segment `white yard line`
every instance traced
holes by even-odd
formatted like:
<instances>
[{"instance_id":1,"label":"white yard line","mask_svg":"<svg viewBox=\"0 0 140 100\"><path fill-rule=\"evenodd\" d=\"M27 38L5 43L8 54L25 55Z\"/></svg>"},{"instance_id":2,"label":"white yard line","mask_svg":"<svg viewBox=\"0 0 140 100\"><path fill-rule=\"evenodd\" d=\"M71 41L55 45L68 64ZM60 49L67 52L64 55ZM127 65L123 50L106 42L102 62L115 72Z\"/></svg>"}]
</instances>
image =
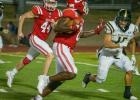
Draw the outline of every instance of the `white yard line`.
<instances>
[{"instance_id":1,"label":"white yard line","mask_svg":"<svg viewBox=\"0 0 140 100\"><path fill-rule=\"evenodd\" d=\"M110 91L105 89L99 88L101 89L97 89L97 91L102 92L110 92Z\"/></svg>"},{"instance_id":2,"label":"white yard line","mask_svg":"<svg viewBox=\"0 0 140 100\"><path fill-rule=\"evenodd\" d=\"M57 90L52 91L56 93L59 92L61 92Z\"/></svg>"},{"instance_id":3,"label":"white yard line","mask_svg":"<svg viewBox=\"0 0 140 100\"><path fill-rule=\"evenodd\" d=\"M99 65L98 64L94 64L83 62L74 62L77 64L84 65L92 67L98 67ZM23 55L21 55L17 54L19 55L14 54L4 53L0 54L2 55L14 57L20 57L21 58L25 56ZM43 57L37 57L36 59L42 60L46 59ZM111 66L112 69L119 70L119 69L112 67ZM41 62L36 62L39 63Z\"/></svg>"},{"instance_id":4,"label":"white yard line","mask_svg":"<svg viewBox=\"0 0 140 100\"><path fill-rule=\"evenodd\" d=\"M0 92L5 93L9 92L8 91L4 89L0 89Z\"/></svg>"},{"instance_id":5,"label":"white yard line","mask_svg":"<svg viewBox=\"0 0 140 100\"><path fill-rule=\"evenodd\" d=\"M98 67L98 64L93 64L80 62L74 62L77 64L85 65L94 67Z\"/></svg>"}]
</instances>

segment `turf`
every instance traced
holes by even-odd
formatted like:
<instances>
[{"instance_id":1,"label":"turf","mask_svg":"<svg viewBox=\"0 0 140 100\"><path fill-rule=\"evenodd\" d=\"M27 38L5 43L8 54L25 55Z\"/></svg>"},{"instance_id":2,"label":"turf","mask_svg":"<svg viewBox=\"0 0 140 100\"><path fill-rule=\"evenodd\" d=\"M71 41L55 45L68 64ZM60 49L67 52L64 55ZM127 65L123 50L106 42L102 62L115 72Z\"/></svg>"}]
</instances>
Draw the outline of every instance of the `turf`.
<instances>
[{"instance_id":1,"label":"turf","mask_svg":"<svg viewBox=\"0 0 140 100\"><path fill-rule=\"evenodd\" d=\"M75 53L74 56L78 69L78 73L77 77L73 80L69 81L67 81L61 86L57 89L60 92L55 92L46 97L45 100L124 100L123 96L122 98L124 87L124 75L123 71L120 70L115 68L116 67L111 67L108 76L107 81L102 84L97 84L90 82L86 89L81 87L81 82L85 73L88 72L96 73L97 67L93 65L97 65L98 63L95 53L84 53L80 52L82 53ZM36 87L38 82L37 78L42 72L44 59L41 55L34 61L23 69L15 78L13 85L11 89L7 87L6 82L7 78L6 80L5 72L10 69L12 69L17 62L26 54L22 53L10 53L9 57L7 53L2 53L1 58L8 63L3 64L0 64L0 89L4 89L8 91L7 93L0 92L0 100L29 100L32 96L36 95L37 91ZM140 85L139 87L140 80L140 76L134 76L133 79L133 84L132 88L133 94L140 98ZM49 73L49 75L53 75L55 72L55 63L53 60ZM98 89L105 89L111 92L108 92L104 93L97 90ZM138 52L137 57L140 58L140 54ZM84 64L78 64L80 63L78 62L82 63Z\"/></svg>"}]
</instances>

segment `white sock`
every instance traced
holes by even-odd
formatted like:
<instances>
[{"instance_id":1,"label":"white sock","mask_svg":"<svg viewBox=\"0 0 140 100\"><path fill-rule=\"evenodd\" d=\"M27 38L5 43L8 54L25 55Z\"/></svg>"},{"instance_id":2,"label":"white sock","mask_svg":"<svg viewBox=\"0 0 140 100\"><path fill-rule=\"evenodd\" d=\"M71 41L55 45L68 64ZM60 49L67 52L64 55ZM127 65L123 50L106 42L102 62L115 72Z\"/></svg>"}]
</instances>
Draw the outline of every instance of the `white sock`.
<instances>
[{"instance_id":1,"label":"white sock","mask_svg":"<svg viewBox=\"0 0 140 100\"><path fill-rule=\"evenodd\" d=\"M18 73L18 71L15 67L12 71L14 75Z\"/></svg>"},{"instance_id":2,"label":"white sock","mask_svg":"<svg viewBox=\"0 0 140 100\"><path fill-rule=\"evenodd\" d=\"M44 78L42 79L49 82L50 80L49 81L49 76L43 75L39 75Z\"/></svg>"},{"instance_id":3,"label":"white sock","mask_svg":"<svg viewBox=\"0 0 140 100\"><path fill-rule=\"evenodd\" d=\"M46 74L44 78L46 78L44 79L48 81L48 84L50 82L49 77L50 76L46 76Z\"/></svg>"},{"instance_id":4,"label":"white sock","mask_svg":"<svg viewBox=\"0 0 140 100\"><path fill-rule=\"evenodd\" d=\"M43 100L43 97L41 95L37 95L36 98L38 100Z\"/></svg>"}]
</instances>

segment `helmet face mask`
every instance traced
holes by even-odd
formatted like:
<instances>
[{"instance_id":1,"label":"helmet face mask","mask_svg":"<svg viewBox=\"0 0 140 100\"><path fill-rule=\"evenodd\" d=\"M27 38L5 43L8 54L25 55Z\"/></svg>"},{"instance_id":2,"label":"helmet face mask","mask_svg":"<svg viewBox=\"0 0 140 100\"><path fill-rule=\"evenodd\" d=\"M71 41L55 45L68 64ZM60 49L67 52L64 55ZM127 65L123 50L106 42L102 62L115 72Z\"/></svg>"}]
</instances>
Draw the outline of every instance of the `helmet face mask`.
<instances>
[{"instance_id":1,"label":"helmet face mask","mask_svg":"<svg viewBox=\"0 0 140 100\"><path fill-rule=\"evenodd\" d=\"M55 0L43 0L44 2L44 7L49 11L54 11L56 9L57 5L57 1Z\"/></svg>"},{"instance_id":2,"label":"helmet face mask","mask_svg":"<svg viewBox=\"0 0 140 100\"><path fill-rule=\"evenodd\" d=\"M131 22L131 15L130 11L129 11L125 9L121 9L118 13L118 14L115 21L116 23L123 32L126 32L128 29Z\"/></svg>"}]
</instances>

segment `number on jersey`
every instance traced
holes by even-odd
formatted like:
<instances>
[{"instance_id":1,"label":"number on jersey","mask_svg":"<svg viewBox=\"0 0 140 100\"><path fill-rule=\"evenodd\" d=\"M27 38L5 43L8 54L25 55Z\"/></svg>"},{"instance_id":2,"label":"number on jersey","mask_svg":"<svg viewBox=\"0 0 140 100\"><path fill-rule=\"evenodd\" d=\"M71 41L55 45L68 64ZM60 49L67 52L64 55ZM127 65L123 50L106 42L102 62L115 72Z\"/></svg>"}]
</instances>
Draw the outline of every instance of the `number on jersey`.
<instances>
[{"instance_id":1,"label":"number on jersey","mask_svg":"<svg viewBox=\"0 0 140 100\"><path fill-rule=\"evenodd\" d=\"M41 32L45 33L47 29L47 32L49 32L51 28L47 20L46 22L44 22L41 26L41 30L42 28Z\"/></svg>"},{"instance_id":2,"label":"number on jersey","mask_svg":"<svg viewBox=\"0 0 140 100\"><path fill-rule=\"evenodd\" d=\"M129 38L125 36L118 36L114 35L113 37L112 35L112 41L116 43L121 43L127 40Z\"/></svg>"}]
</instances>

